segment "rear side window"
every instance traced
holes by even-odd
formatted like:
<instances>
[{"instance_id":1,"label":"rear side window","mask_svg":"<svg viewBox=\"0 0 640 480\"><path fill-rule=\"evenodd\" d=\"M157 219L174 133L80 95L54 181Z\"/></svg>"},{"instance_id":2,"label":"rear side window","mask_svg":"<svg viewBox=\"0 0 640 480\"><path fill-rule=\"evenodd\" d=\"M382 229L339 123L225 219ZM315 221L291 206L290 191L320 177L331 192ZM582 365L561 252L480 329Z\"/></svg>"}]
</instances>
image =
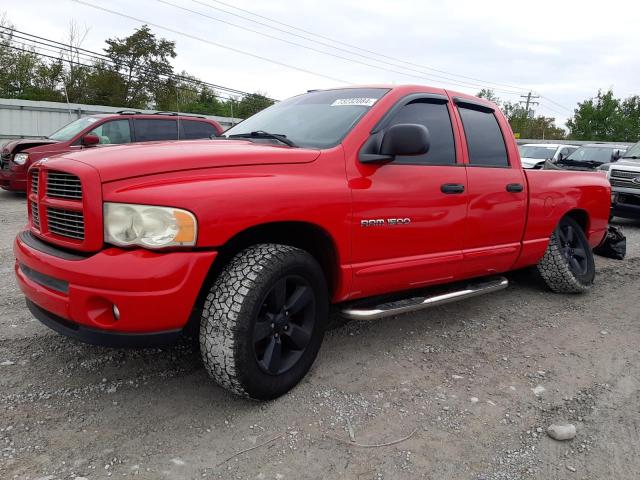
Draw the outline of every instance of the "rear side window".
<instances>
[{"instance_id":1,"label":"rear side window","mask_svg":"<svg viewBox=\"0 0 640 480\"><path fill-rule=\"evenodd\" d=\"M178 132L177 123L175 120L165 119L134 119L134 124L136 140L138 142L152 141L169 140L178 140Z\"/></svg>"},{"instance_id":2,"label":"rear side window","mask_svg":"<svg viewBox=\"0 0 640 480\"><path fill-rule=\"evenodd\" d=\"M217 135L217 130L210 124L205 122L190 120L179 120L180 128L180 139L197 139L210 138L213 136Z\"/></svg>"},{"instance_id":3,"label":"rear side window","mask_svg":"<svg viewBox=\"0 0 640 480\"><path fill-rule=\"evenodd\" d=\"M425 155L407 156L397 156L393 163L398 164L439 165L452 165L456 163L455 148L452 126L446 103L435 103L418 100L405 105L394 117L388 126L405 123L424 125L429 130L431 143L429 151Z\"/></svg>"},{"instance_id":4,"label":"rear side window","mask_svg":"<svg viewBox=\"0 0 640 480\"><path fill-rule=\"evenodd\" d=\"M493 112L477 110L460 106L459 111L461 116L469 152L469 161L471 166L500 167L508 167L509 165L505 143L498 123Z\"/></svg>"}]
</instances>

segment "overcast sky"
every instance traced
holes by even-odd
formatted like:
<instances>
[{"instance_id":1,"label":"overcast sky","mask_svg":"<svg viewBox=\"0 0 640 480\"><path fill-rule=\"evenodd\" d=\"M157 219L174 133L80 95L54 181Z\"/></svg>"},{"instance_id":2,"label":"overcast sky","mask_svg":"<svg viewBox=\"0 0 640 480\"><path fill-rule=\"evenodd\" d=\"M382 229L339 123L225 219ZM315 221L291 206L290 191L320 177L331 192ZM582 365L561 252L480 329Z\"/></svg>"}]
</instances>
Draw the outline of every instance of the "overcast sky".
<instances>
[{"instance_id":1,"label":"overcast sky","mask_svg":"<svg viewBox=\"0 0 640 480\"><path fill-rule=\"evenodd\" d=\"M542 95L536 113L556 117L561 127L578 101L595 95L599 88L612 88L617 96L640 94L640 1L548 1L524 2L457 0L453 1L351 0L261 0L224 0L227 4L247 10L240 11L213 0L82 0L146 21L158 35L175 41L178 55L174 63L176 71L184 70L209 82L246 91L261 91L274 98L282 99L309 89L335 87L343 84L408 83L432 85L474 94L482 87L494 87L501 98L513 101L530 89ZM72 19L89 29L83 48L102 51L105 38L127 36L142 23L68 0L2 0L0 7L18 29L56 40L65 40ZM219 22L215 18L309 47L305 48ZM247 11L326 37L322 38L250 14ZM222 10L277 27L284 33L227 13ZM267 61L241 53L241 51L271 60ZM166 3L171 3L193 11L182 10Z\"/></svg>"}]
</instances>

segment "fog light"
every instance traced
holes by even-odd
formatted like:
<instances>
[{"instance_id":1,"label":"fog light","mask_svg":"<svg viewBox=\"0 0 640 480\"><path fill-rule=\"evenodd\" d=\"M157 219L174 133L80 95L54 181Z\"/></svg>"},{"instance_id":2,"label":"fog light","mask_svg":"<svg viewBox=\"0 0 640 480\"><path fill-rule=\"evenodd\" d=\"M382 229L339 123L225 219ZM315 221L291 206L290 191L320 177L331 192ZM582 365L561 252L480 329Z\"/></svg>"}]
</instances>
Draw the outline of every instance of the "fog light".
<instances>
[{"instance_id":1,"label":"fog light","mask_svg":"<svg viewBox=\"0 0 640 480\"><path fill-rule=\"evenodd\" d=\"M117 306L114 303L113 308L113 315L116 320L119 320L120 318L120 312Z\"/></svg>"}]
</instances>

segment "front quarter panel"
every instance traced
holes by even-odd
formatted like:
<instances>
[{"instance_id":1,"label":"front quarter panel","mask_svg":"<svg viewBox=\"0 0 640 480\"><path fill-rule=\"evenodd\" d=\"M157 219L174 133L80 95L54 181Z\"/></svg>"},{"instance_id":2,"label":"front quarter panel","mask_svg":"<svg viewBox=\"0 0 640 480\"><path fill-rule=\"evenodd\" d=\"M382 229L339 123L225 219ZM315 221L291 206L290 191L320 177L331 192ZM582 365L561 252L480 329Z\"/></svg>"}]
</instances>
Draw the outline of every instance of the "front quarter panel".
<instances>
[{"instance_id":1,"label":"front quarter panel","mask_svg":"<svg viewBox=\"0 0 640 480\"><path fill-rule=\"evenodd\" d=\"M264 164L191 170L146 176L102 184L104 200L110 202L133 203L169 206L186 209L194 213L198 221L198 233L197 244L198 248L216 248L222 246L236 235L251 227L277 222L306 222L321 228L333 239L341 266L346 263L350 247L349 236L350 195L346 183L343 149L339 146L322 152L316 161L305 163L281 164Z\"/></svg>"}]
</instances>

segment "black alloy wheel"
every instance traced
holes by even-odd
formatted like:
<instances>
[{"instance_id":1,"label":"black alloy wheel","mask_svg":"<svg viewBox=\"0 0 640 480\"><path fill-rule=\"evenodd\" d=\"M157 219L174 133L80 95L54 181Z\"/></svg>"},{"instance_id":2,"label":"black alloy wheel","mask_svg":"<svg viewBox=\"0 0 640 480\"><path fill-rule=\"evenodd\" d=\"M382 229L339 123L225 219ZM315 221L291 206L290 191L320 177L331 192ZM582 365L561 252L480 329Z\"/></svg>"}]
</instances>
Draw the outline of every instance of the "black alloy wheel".
<instances>
[{"instance_id":1,"label":"black alloy wheel","mask_svg":"<svg viewBox=\"0 0 640 480\"><path fill-rule=\"evenodd\" d=\"M261 370L271 375L281 375L293 367L303 355L310 342L316 321L316 300L313 288L306 279L297 275L287 275L278 280L268 292L258 313L253 331L253 342L255 358Z\"/></svg>"},{"instance_id":2,"label":"black alloy wheel","mask_svg":"<svg viewBox=\"0 0 640 480\"><path fill-rule=\"evenodd\" d=\"M560 250L567 262L572 273L577 276L582 276L586 274L588 269L588 261L587 250L590 248L588 244L585 245L585 239L584 235L577 235L576 228L574 225L568 222L564 222L559 225L558 231L558 235L560 243Z\"/></svg>"}]
</instances>

